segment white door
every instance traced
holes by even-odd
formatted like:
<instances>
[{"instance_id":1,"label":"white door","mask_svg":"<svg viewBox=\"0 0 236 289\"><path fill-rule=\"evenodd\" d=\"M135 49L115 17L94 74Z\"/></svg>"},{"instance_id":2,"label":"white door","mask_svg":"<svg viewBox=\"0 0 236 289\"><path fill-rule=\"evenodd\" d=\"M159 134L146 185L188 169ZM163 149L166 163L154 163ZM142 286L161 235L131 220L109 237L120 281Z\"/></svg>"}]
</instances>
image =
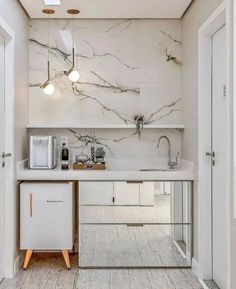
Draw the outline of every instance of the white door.
<instances>
[{"instance_id":1,"label":"white door","mask_svg":"<svg viewBox=\"0 0 236 289\"><path fill-rule=\"evenodd\" d=\"M224 26L212 36L212 151L215 155L212 159L212 238L212 272L214 282L222 289L226 289L227 281L227 213L227 195L229 191L228 183L229 171L228 167L229 159L229 100L226 94L226 79L227 75L226 58L227 53L226 44L226 27Z\"/></svg>"},{"instance_id":2,"label":"white door","mask_svg":"<svg viewBox=\"0 0 236 289\"><path fill-rule=\"evenodd\" d=\"M0 35L0 153L1 155L4 151L5 135L4 136L5 120L5 104L4 87L5 79L4 81L5 61L5 47L4 40L3 36ZM4 214L4 193L5 184L4 186L5 174L4 163L0 154L0 282L4 276Z\"/></svg>"}]
</instances>

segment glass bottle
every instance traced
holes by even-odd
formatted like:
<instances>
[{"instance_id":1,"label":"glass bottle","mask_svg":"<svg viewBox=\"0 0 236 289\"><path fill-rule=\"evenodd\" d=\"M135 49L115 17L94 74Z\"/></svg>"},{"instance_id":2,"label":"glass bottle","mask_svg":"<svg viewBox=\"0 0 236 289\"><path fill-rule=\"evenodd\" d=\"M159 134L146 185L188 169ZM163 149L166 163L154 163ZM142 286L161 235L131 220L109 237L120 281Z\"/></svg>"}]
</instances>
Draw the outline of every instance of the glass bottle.
<instances>
[{"instance_id":1,"label":"glass bottle","mask_svg":"<svg viewBox=\"0 0 236 289\"><path fill-rule=\"evenodd\" d=\"M69 149L67 148L65 143L61 144L63 145L61 153L61 169L64 170L68 170L69 168Z\"/></svg>"}]
</instances>

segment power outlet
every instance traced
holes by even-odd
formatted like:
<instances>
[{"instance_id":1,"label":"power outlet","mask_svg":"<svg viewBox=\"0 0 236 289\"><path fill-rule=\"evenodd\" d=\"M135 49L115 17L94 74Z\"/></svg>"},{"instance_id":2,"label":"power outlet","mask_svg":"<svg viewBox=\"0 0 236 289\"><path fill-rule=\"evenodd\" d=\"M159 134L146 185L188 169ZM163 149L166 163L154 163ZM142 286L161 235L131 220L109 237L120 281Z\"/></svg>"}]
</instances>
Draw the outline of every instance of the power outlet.
<instances>
[{"instance_id":1,"label":"power outlet","mask_svg":"<svg viewBox=\"0 0 236 289\"><path fill-rule=\"evenodd\" d=\"M62 144L65 143L67 148L68 146L68 137L66 136L61 136L60 141L60 145L62 148Z\"/></svg>"}]
</instances>

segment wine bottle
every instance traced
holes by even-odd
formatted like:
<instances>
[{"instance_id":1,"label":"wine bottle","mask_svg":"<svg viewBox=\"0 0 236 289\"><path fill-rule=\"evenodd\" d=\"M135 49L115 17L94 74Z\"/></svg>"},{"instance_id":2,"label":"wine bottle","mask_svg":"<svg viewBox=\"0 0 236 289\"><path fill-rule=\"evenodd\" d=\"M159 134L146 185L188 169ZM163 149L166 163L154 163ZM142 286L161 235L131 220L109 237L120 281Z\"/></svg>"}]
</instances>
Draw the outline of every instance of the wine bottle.
<instances>
[{"instance_id":1,"label":"wine bottle","mask_svg":"<svg viewBox=\"0 0 236 289\"><path fill-rule=\"evenodd\" d=\"M68 170L69 168L69 150L70 149L66 148L66 144L64 143L62 144L63 146L61 153L61 169L64 170Z\"/></svg>"}]
</instances>

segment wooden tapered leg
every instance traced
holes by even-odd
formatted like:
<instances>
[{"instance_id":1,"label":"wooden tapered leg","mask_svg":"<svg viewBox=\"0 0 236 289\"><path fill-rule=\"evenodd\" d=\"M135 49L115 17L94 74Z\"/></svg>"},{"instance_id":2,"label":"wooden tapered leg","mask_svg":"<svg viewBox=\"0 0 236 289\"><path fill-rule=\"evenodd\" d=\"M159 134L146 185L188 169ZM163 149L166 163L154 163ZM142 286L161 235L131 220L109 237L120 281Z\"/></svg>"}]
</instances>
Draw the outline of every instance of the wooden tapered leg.
<instances>
[{"instance_id":1,"label":"wooden tapered leg","mask_svg":"<svg viewBox=\"0 0 236 289\"><path fill-rule=\"evenodd\" d=\"M63 253L64 260L66 264L67 269L70 269L70 262L68 250L62 250L62 255Z\"/></svg>"},{"instance_id":2,"label":"wooden tapered leg","mask_svg":"<svg viewBox=\"0 0 236 289\"><path fill-rule=\"evenodd\" d=\"M23 266L24 271L27 267L32 255L33 251L34 250L28 249L26 252Z\"/></svg>"}]
</instances>

